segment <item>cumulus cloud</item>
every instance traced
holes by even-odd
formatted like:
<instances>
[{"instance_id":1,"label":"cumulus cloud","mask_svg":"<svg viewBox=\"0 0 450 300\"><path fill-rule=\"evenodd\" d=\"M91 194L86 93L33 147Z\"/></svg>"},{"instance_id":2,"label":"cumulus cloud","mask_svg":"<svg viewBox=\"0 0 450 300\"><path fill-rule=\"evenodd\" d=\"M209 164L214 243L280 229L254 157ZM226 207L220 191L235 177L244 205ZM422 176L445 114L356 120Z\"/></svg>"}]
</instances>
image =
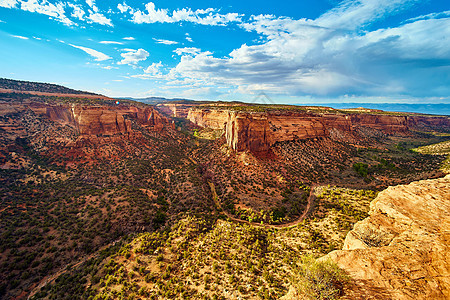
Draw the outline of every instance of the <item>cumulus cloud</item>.
<instances>
[{"instance_id":1,"label":"cumulus cloud","mask_svg":"<svg viewBox=\"0 0 450 300\"><path fill-rule=\"evenodd\" d=\"M203 52L198 49L180 48L173 51L182 57L179 64L169 72L173 78L188 78L198 82L232 86L242 93L253 93L261 91L291 95L311 95L336 96L348 93L358 95L448 95L450 91L450 80L446 74L450 57L450 50L447 37L450 36L450 19L430 15L400 26L372 31L360 30L366 26L390 14L394 14L415 2L407 0L394 0L390 1L378 0L350 1L344 0L337 8L333 9L314 20L306 19L295 20L288 18L269 15L253 16L248 22L239 25L246 30L256 32L264 37L263 42L253 45L244 44L231 52L225 57L216 57L210 51Z\"/></svg>"},{"instance_id":2,"label":"cumulus cloud","mask_svg":"<svg viewBox=\"0 0 450 300\"><path fill-rule=\"evenodd\" d=\"M15 0L4 0L0 1L0 7L11 8L15 7L17 3L17 1Z\"/></svg>"},{"instance_id":3,"label":"cumulus cloud","mask_svg":"<svg viewBox=\"0 0 450 300\"><path fill-rule=\"evenodd\" d=\"M92 56L96 61L103 61L111 59L111 57L103 53L93 49L81 46L74 45L72 44L67 44L73 47L81 50Z\"/></svg>"},{"instance_id":4,"label":"cumulus cloud","mask_svg":"<svg viewBox=\"0 0 450 300\"><path fill-rule=\"evenodd\" d=\"M217 10L212 8L193 10L190 8L177 9L170 13L168 9L157 8L153 2L145 3L145 10L135 9L123 3L118 5L119 12L125 13L128 12L131 16L131 21L138 24L147 23L165 23L186 22L190 22L203 25L224 26L230 23L237 22L242 22L243 15L236 13L219 14Z\"/></svg>"},{"instance_id":5,"label":"cumulus cloud","mask_svg":"<svg viewBox=\"0 0 450 300\"><path fill-rule=\"evenodd\" d=\"M121 55L123 59L117 63L120 64L136 65L138 62L146 60L148 58L149 54L150 53L145 50L140 48L141 49L136 50L130 49L125 49L126 53L121 53Z\"/></svg>"},{"instance_id":6,"label":"cumulus cloud","mask_svg":"<svg viewBox=\"0 0 450 300\"><path fill-rule=\"evenodd\" d=\"M157 63L153 63L145 69L144 70L144 74L131 75L131 77L135 78L146 79L166 79L166 75L162 74L162 69L163 65L161 61Z\"/></svg>"},{"instance_id":7,"label":"cumulus cloud","mask_svg":"<svg viewBox=\"0 0 450 300\"><path fill-rule=\"evenodd\" d=\"M149 67L144 70L144 73L152 75L159 75L161 74L161 70L160 70L163 65L161 61L157 63L152 63Z\"/></svg>"},{"instance_id":8,"label":"cumulus cloud","mask_svg":"<svg viewBox=\"0 0 450 300\"><path fill-rule=\"evenodd\" d=\"M71 15L72 17L82 21L84 20L85 13L82 6L81 5L71 4L73 3L68 3L68 6L72 8L73 10L72 14Z\"/></svg>"},{"instance_id":9,"label":"cumulus cloud","mask_svg":"<svg viewBox=\"0 0 450 300\"><path fill-rule=\"evenodd\" d=\"M178 42L169 40L161 39L159 39L153 38L154 41L159 44L171 45L175 45L179 43Z\"/></svg>"},{"instance_id":10,"label":"cumulus cloud","mask_svg":"<svg viewBox=\"0 0 450 300\"><path fill-rule=\"evenodd\" d=\"M88 8L87 14L83 5L69 2L56 2L52 3L46 0L0 0L0 7L13 8L18 8L22 10L45 15L68 26L74 26L79 25L69 18L70 17L82 21L104 25L113 26L111 19L107 17L102 13L100 11L93 0L86 1Z\"/></svg>"},{"instance_id":11,"label":"cumulus cloud","mask_svg":"<svg viewBox=\"0 0 450 300\"><path fill-rule=\"evenodd\" d=\"M117 7L121 13L124 13L128 11L129 10L131 10L131 7L126 4L124 1L123 4L121 4L119 3Z\"/></svg>"},{"instance_id":12,"label":"cumulus cloud","mask_svg":"<svg viewBox=\"0 0 450 300\"><path fill-rule=\"evenodd\" d=\"M136 39L133 37L125 37L122 39L127 40L131 41Z\"/></svg>"}]
</instances>

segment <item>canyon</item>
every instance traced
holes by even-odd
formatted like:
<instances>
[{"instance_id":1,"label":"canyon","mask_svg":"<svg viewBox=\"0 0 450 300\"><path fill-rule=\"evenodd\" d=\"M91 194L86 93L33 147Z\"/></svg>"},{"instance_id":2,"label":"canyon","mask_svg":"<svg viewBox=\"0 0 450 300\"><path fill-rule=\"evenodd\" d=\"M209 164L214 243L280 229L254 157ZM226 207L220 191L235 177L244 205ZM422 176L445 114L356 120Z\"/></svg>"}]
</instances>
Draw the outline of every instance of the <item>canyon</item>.
<instances>
[{"instance_id":1,"label":"canyon","mask_svg":"<svg viewBox=\"0 0 450 300\"><path fill-rule=\"evenodd\" d=\"M160 130L169 123L167 119L151 107L140 107L132 105L97 105L69 104L65 105L51 104L32 101L26 101L22 103L0 102L0 115L23 112L28 110L39 116L44 117L53 122L63 125L67 125L75 129L80 136L84 137L94 135L114 135L121 134L126 135L134 132L131 125L132 119L143 126L151 128L155 130ZM6 124L0 124L3 128L7 128Z\"/></svg>"},{"instance_id":2,"label":"canyon","mask_svg":"<svg viewBox=\"0 0 450 300\"><path fill-rule=\"evenodd\" d=\"M224 130L227 144L232 150L239 151L266 152L277 142L290 141L298 139L325 137L332 135L356 139L360 130L368 128L387 135L406 135L412 130L448 130L450 126L450 117L402 115L398 114L344 113L332 110L316 112L312 110L289 111L272 109L263 112L253 111L237 111L232 108L200 108L190 107L187 114L187 119L201 127L219 130Z\"/></svg>"}]
</instances>

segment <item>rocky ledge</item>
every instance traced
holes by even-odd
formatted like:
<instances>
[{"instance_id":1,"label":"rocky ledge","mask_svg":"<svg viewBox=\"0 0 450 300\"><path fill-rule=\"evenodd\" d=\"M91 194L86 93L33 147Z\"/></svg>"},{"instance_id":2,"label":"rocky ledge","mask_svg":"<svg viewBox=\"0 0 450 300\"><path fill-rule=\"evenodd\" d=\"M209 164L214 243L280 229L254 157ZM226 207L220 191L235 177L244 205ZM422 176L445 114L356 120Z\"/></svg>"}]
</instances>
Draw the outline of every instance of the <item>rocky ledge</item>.
<instances>
[{"instance_id":1,"label":"rocky ledge","mask_svg":"<svg viewBox=\"0 0 450 300\"><path fill-rule=\"evenodd\" d=\"M330 259L334 261L351 276L355 283L347 294L347 299L450 299L450 174L444 178L414 182L408 185L402 185L388 188L380 193L370 206L369 217L354 225L354 229L348 233L342 250L332 252L321 259Z\"/></svg>"}]
</instances>

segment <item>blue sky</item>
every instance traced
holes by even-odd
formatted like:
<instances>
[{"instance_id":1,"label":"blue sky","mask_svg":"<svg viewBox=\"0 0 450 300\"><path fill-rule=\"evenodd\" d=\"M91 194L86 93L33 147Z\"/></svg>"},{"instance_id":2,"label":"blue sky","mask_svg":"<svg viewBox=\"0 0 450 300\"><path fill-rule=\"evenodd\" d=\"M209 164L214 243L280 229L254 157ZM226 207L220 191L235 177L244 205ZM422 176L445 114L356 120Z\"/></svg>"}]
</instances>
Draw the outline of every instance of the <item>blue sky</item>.
<instances>
[{"instance_id":1,"label":"blue sky","mask_svg":"<svg viewBox=\"0 0 450 300\"><path fill-rule=\"evenodd\" d=\"M262 92L278 103L346 102L450 103L450 0L365 0L229 1L119 1L82 0L76 1L0 0L0 77L62 84L69 87L101 93L110 96L148 97L153 96L217 100L235 100L250 101Z\"/></svg>"}]
</instances>

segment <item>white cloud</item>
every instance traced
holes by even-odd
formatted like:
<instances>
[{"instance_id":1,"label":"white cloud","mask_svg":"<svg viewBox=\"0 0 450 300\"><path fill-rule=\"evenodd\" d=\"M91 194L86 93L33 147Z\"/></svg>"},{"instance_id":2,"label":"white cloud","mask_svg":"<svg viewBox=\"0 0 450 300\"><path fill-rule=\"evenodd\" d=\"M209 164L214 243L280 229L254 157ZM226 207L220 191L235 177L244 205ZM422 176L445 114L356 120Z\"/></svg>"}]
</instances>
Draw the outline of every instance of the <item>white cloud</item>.
<instances>
[{"instance_id":1,"label":"white cloud","mask_svg":"<svg viewBox=\"0 0 450 300\"><path fill-rule=\"evenodd\" d=\"M179 55L181 56L184 55L196 55L200 53L201 53L201 49L194 47L186 47L182 48L178 48L173 51L174 52Z\"/></svg>"},{"instance_id":2,"label":"white cloud","mask_svg":"<svg viewBox=\"0 0 450 300\"><path fill-rule=\"evenodd\" d=\"M193 39L191 38L189 33L186 33L185 35L185 39L189 42L193 42Z\"/></svg>"},{"instance_id":3,"label":"white cloud","mask_svg":"<svg viewBox=\"0 0 450 300\"><path fill-rule=\"evenodd\" d=\"M116 44L120 45L124 44L122 42L114 41L101 41L98 43L105 44Z\"/></svg>"},{"instance_id":4,"label":"white cloud","mask_svg":"<svg viewBox=\"0 0 450 300\"><path fill-rule=\"evenodd\" d=\"M85 13L81 5L77 5L70 3L66 4L73 9L73 11L71 15L72 17L82 21L84 20L84 17Z\"/></svg>"},{"instance_id":5,"label":"white cloud","mask_svg":"<svg viewBox=\"0 0 450 300\"><path fill-rule=\"evenodd\" d=\"M149 67L144 70L144 73L152 75L159 75L161 74L161 70L160 69L163 65L161 61L157 63L152 63Z\"/></svg>"},{"instance_id":6,"label":"white cloud","mask_svg":"<svg viewBox=\"0 0 450 300\"><path fill-rule=\"evenodd\" d=\"M190 22L205 25L224 26L230 23L237 22L242 22L242 15L237 13L231 13L223 14L217 13L215 9L211 8L203 9L199 9L194 11L190 8L186 8L175 10L171 13L166 9L157 8L153 2L150 2L145 5L145 12L138 9L134 9L125 4L118 6L119 11L123 13L128 12L131 14L131 21L138 24L147 23L163 23Z\"/></svg>"},{"instance_id":7,"label":"white cloud","mask_svg":"<svg viewBox=\"0 0 450 300\"><path fill-rule=\"evenodd\" d=\"M86 2L92 9L95 5L95 0L86 0Z\"/></svg>"},{"instance_id":8,"label":"white cloud","mask_svg":"<svg viewBox=\"0 0 450 300\"><path fill-rule=\"evenodd\" d=\"M370 23L375 20L383 18L387 15L393 14L408 8L420 0L363 0L359 1L351 0L343 0L336 8L332 9L317 19L316 22L321 26L332 28L356 29Z\"/></svg>"},{"instance_id":9,"label":"white cloud","mask_svg":"<svg viewBox=\"0 0 450 300\"><path fill-rule=\"evenodd\" d=\"M345 1L336 9L332 10L315 20L282 18L269 15L253 16L249 23L240 25L247 30L254 31L265 37L262 43L254 45L244 45L234 50L226 57L216 57L210 52L202 52L196 48L179 48L173 51L182 57L179 64L168 73L174 82L179 79L189 79L197 83L233 86L240 92L249 94L262 91L290 95L340 95L348 93L358 95L429 94L448 95L450 91L450 84L446 67L450 58L448 39L450 35L450 18L431 19L437 16L428 16L417 21L397 27L371 31L360 31L362 27L378 20L386 15L395 13L404 6L411 5L412 1L397 1L365 0L363 1ZM361 13L359 17L355 17L355 12ZM435 87L427 90L427 86Z\"/></svg>"},{"instance_id":10,"label":"white cloud","mask_svg":"<svg viewBox=\"0 0 450 300\"><path fill-rule=\"evenodd\" d=\"M122 60L117 63L120 64L136 65L138 62L146 60L148 58L149 54L150 53L143 49L134 50L132 49L123 49L127 52L123 53L120 54L123 58Z\"/></svg>"},{"instance_id":11,"label":"white cloud","mask_svg":"<svg viewBox=\"0 0 450 300\"><path fill-rule=\"evenodd\" d=\"M128 11L129 10L131 10L131 7L126 4L124 1L123 4L121 4L119 3L117 7L121 13L124 13Z\"/></svg>"},{"instance_id":12,"label":"white cloud","mask_svg":"<svg viewBox=\"0 0 450 300\"><path fill-rule=\"evenodd\" d=\"M20 8L25 11L34 12L41 14L47 15L61 22L66 25L71 26L75 24L75 23L66 17L64 6L66 5L61 2L54 4L44 1L40 3L36 0L29 0L27 1L20 1L21 6Z\"/></svg>"},{"instance_id":13,"label":"white cloud","mask_svg":"<svg viewBox=\"0 0 450 300\"><path fill-rule=\"evenodd\" d=\"M405 23L410 22L421 20L429 19L433 19L450 17L450 11L448 10L449 11L438 12L420 16L412 18L409 19L405 21Z\"/></svg>"},{"instance_id":14,"label":"white cloud","mask_svg":"<svg viewBox=\"0 0 450 300\"><path fill-rule=\"evenodd\" d=\"M15 0L1 0L0 3L0 7L11 8L15 7L17 3L17 1Z\"/></svg>"},{"instance_id":15,"label":"white cloud","mask_svg":"<svg viewBox=\"0 0 450 300\"><path fill-rule=\"evenodd\" d=\"M115 69L119 69L117 67L111 66L101 66L101 68L108 70Z\"/></svg>"},{"instance_id":16,"label":"white cloud","mask_svg":"<svg viewBox=\"0 0 450 300\"><path fill-rule=\"evenodd\" d=\"M178 42L169 40L161 39L159 39L153 38L154 41L159 44L172 45L178 44Z\"/></svg>"},{"instance_id":17,"label":"white cloud","mask_svg":"<svg viewBox=\"0 0 450 300\"><path fill-rule=\"evenodd\" d=\"M29 38L24 36L16 35L10 35L13 37L25 40L28 40Z\"/></svg>"},{"instance_id":18,"label":"white cloud","mask_svg":"<svg viewBox=\"0 0 450 300\"><path fill-rule=\"evenodd\" d=\"M130 40L131 41L136 39L133 37L125 37L122 39L126 40Z\"/></svg>"},{"instance_id":19,"label":"white cloud","mask_svg":"<svg viewBox=\"0 0 450 300\"><path fill-rule=\"evenodd\" d=\"M108 18L103 15L103 14L96 12L89 11L90 13L90 15L85 18L88 20L90 20L90 23L96 23L102 25L114 26L113 25L111 19Z\"/></svg>"},{"instance_id":20,"label":"white cloud","mask_svg":"<svg viewBox=\"0 0 450 300\"><path fill-rule=\"evenodd\" d=\"M96 61L102 61L111 59L112 58L103 53L93 49L81 46L74 45L72 44L67 44L73 47L81 50L85 52L95 58Z\"/></svg>"}]
</instances>

